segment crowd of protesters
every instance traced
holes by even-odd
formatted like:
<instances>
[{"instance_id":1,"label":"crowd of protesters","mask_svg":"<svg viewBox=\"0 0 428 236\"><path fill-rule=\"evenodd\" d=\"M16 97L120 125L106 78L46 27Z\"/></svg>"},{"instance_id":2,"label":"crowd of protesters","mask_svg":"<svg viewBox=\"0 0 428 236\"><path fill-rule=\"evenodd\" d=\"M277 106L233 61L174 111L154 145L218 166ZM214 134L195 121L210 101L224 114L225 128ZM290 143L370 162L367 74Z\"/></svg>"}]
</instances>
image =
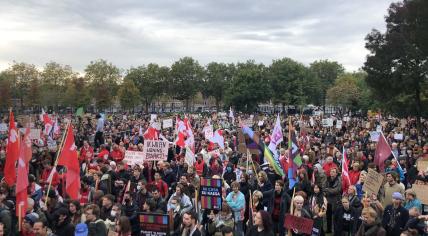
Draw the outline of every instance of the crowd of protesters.
<instances>
[{"instance_id":1,"label":"crowd of protesters","mask_svg":"<svg viewBox=\"0 0 428 236\"><path fill-rule=\"evenodd\" d=\"M170 235L307 235L295 228L287 229L283 226L287 214L314 220L312 235L426 235L426 220L422 202L411 186L416 182L428 182L428 170L418 170L417 161L428 157L428 121L424 120L418 125L416 119L333 117L334 127L324 127L320 116L284 116L281 120L283 140L277 149L280 164L285 173L290 168L289 131L297 136L302 163L297 170L295 184L290 188L290 181L287 175L281 176L266 162L260 147L253 147L251 154L239 152L239 131L248 115L242 115L242 119L216 114L205 115L191 114L187 116L194 135L195 164L190 165L186 160L186 149L173 144L176 138L175 126L160 131L162 138L170 141L166 161L145 162L140 165L129 165L124 159L126 150L143 151L144 134L153 121L150 115L132 114L99 114L79 117L62 115L57 117L64 133L66 122L72 121L81 170L81 186L78 200L71 200L65 193L64 167L54 165L59 145L50 145L53 139L56 144L61 143L61 133L45 135L33 142L33 153L29 168L28 206L20 228L15 213L15 190L4 182L0 183L0 235L56 235L60 236L77 235L105 236L110 235L140 235L139 212L168 214L171 220ZM223 179L222 210L201 209L197 198L201 178ZM376 142L371 140L370 132L380 127L392 151L382 170L375 162ZM253 128L265 145L269 144L276 116L255 115ZM378 194L369 195L362 190L370 168L386 176ZM205 139L204 130L208 123L223 133L224 148ZM350 185L344 193L342 189L342 149L347 151ZM2 173L7 171L4 167L8 134L7 130L0 132L0 153ZM33 118L34 127L44 128L41 120ZM343 126L336 128L336 120L343 120ZM18 127L24 127L23 120L17 119ZM8 116L4 116L3 123L9 124ZM402 138L396 139L395 133L403 134ZM164 118L160 114L156 119L160 121ZM252 140L246 136L246 145ZM50 181L52 188L47 191Z\"/></svg>"}]
</instances>

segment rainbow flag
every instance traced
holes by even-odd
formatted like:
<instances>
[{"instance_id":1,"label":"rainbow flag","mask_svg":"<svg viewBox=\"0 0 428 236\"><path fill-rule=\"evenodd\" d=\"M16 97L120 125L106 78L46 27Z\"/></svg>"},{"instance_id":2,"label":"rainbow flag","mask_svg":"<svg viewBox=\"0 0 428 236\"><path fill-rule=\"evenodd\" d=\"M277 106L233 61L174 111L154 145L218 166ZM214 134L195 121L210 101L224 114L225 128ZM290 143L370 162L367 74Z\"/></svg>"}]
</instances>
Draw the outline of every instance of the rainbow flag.
<instances>
[{"instance_id":1,"label":"rainbow flag","mask_svg":"<svg viewBox=\"0 0 428 236\"><path fill-rule=\"evenodd\" d=\"M264 147L264 154L265 160L267 160L271 166L272 166L276 173L282 177L286 175L285 174L277 158L274 158L274 157L271 152L265 144Z\"/></svg>"},{"instance_id":2,"label":"rainbow flag","mask_svg":"<svg viewBox=\"0 0 428 236\"><path fill-rule=\"evenodd\" d=\"M158 224L168 225L168 215L159 215L145 214L141 214L140 217L140 223Z\"/></svg>"}]
</instances>

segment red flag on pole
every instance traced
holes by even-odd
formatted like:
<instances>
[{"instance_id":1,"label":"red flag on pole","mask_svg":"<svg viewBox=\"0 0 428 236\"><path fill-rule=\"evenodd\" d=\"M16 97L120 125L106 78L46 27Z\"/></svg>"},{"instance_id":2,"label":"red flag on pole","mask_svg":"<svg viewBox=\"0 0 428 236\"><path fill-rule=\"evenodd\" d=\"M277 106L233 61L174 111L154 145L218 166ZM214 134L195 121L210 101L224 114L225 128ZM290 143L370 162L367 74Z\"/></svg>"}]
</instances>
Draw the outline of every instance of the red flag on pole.
<instances>
[{"instance_id":1,"label":"red flag on pole","mask_svg":"<svg viewBox=\"0 0 428 236\"><path fill-rule=\"evenodd\" d=\"M78 160L78 156L77 149L75 143L72 125L68 124L67 133L65 141L59 157L58 158L58 165L66 166L67 170L65 177L66 177L66 192L70 197L71 199L78 200L78 196L80 187L80 169Z\"/></svg>"},{"instance_id":2,"label":"red flag on pole","mask_svg":"<svg viewBox=\"0 0 428 236\"><path fill-rule=\"evenodd\" d=\"M19 217L24 218L27 207L27 189L29 184L28 179L28 164L32 154L31 149L31 145L32 145L31 141L29 137L30 133L30 128L26 127L26 132L22 141L22 145L20 145L20 149L18 163L18 173L16 185L16 215Z\"/></svg>"},{"instance_id":3,"label":"red flag on pole","mask_svg":"<svg viewBox=\"0 0 428 236\"><path fill-rule=\"evenodd\" d=\"M346 193L348 189L351 184L350 183L349 171L348 167L348 163L347 154L345 149L343 149L342 167L342 175L341 173L342 181L342 192L345 193Z\"/></svg>"},{"instance_id":4,"label":"red flag on pole","mask_svg":"<svg viewBox=\"0 0 428 236\"><path fill-rule=\"evenodd\" d=\"M382 132L381 134L378 141L375 153L374 161L377 166L379 167L380 171L380 172L384 172L385 168L384 165L385 160L387 160L390 155L391 155L392 151L386 139L383 134Z\"/></svg>"},{"instance_id":5,"label":"red flag on pole","mask_svg":"<svg viewBox=\"0 0 428 236\"><path fill-rule=\"evenodd\" d=\"M12 111L10 111L9 122L9 132L6 153L5 168L4 177L6 182L10 187L13 186L16 182L16 169L15 164L18 159L19 154L20 150L19 149L19 137L17 128L15 126L14 115Z\"/></svg>"}]
</instances>

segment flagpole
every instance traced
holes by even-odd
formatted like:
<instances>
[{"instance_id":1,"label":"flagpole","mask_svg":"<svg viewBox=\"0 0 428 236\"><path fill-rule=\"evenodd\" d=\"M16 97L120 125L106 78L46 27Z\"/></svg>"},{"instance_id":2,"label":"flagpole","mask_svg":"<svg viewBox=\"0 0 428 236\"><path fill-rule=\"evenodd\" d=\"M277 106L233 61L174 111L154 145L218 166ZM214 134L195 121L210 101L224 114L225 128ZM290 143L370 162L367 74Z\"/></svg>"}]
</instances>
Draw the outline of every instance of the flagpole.
<instances>
[{"instance_id":1,"label":"flagpole","mask_svg":"<svg viewBox=\"0 0 428 236\"><path fill-rule=\"evenodd\" d=\"M59 156L62 151L64 143L65 138L68 132L68 127L69 129L70 122L67 123L66 129L64 133L60 144L60 148L57 153L56 156L54 165L51 171L55 171L56 167L57 167L58 161ZM46 194L45 205L47 205L48 197L49 199L48 195L51 188L53 177L53 175L50 179L48 187Z\"/></svg>"},{"instance_id":2,"label":"flagpole","mask_svg":"<svg viewBox=\"0 0 428 236\"><path fill-rule=\"evenodd\" d=\"M22 228L22 211L21 213L22 209L22 204L20 201L18 208L19 208L18 211L19 211L18 214L18 225L19 223L18 231L21 232Z\"/></svg>"},{"instance_id":3,"label":"flagpole","mask_svg":"<svg viewBox=\"0 0 428 236\"><path fill-rule=\"evenodd\" d=\"M295 191L295 187L293 187L293 193L291 203L290 210L290 214L293 215L294 213L294 203ZM286 235L292 235L291 233L291 229L288 229L288 234Z\"/></svg>"}]
</instances>

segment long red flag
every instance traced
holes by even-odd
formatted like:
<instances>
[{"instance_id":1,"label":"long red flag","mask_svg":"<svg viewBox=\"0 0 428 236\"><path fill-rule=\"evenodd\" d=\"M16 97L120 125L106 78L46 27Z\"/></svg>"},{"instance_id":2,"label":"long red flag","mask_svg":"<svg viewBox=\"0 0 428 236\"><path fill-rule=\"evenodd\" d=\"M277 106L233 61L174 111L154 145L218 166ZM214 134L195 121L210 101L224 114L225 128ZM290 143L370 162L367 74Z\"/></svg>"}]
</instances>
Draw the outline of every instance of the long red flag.
<instances>
[{"instance_id":1,"label":"long red flag","mask_svg":"<svg viewBox=\"0 0 428 236\"><path fill-rule=\"evenodd\" d=\"M29 171L28 165L31 158L32 152L31 146L32 144L29 136L30 134L30 128L27 127L24 137L20 146L18 164L18 171L16 187L16 215L24 218L27 207L27 199L28 195L27 190L29 184L28 179L28 169Z\"/></svg>"},{"instance_id":2,"label":"long red flag","mask_svg":"<svg viewBox=\"0 0 428 236\"><path fill-rule=\"evenodd\" d=\"M14 185L16 182L16 169L15 164L18 159L19 153L19 138L18 131L15 125L14 115L12 111L10 111L9 122L9 131L7 147L6 152L5 168L4 177L6 182L10 187Z\"/></svg>"},{"instance_id":3,"label":"long red flag","mask_svg":"<svg viewBox=\"0 0 428 236\"><path fill-rule=\"evenodd\" d=\"M380 172L384 172L385 168L384 165L385 160L391 155L392 151L383 134L382 132L381 134L378 141L375 153L374 161L377 166L379 167L380 171Z\"/></svg>"},{"instance_id":4,"label":"long red flag","mask_svg":"<svg viewBox=\"0 0 428 236\"><path fill-rule=\"evenodd\" d=\"M77 200L79 199L80 179L80 169L78 159L78 155L74 137L72 125L68 125L67 133L64 145L58 160L58 164L67 167L66 178L66 192L70 197L72 199Z\"/></svg>"}]
</instances>

